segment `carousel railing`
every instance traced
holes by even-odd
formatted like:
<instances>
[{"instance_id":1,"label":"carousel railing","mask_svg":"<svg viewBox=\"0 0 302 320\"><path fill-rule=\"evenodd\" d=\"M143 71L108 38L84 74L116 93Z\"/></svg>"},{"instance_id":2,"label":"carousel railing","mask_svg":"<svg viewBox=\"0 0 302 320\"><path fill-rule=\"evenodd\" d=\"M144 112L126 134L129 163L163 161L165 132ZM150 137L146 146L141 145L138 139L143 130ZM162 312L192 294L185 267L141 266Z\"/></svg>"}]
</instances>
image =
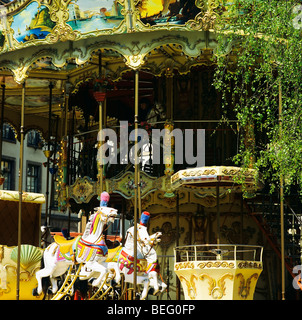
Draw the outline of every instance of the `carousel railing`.
<instances>
[{"instance_id":1,"label":"carousel railing","mask_svg":"<svg viewBox=\"0 0 302 320\"><path fill-rule=\"evenodd\" d=\"M259 246L247 245L213 244L204 244L200 245L196 245L180 246L174 249L175 259L175 263L182 262L195 261L228 260L239 261L246 260L244 261L262 262L263 251L263 247Z\"/></svg>"}]
</instances>

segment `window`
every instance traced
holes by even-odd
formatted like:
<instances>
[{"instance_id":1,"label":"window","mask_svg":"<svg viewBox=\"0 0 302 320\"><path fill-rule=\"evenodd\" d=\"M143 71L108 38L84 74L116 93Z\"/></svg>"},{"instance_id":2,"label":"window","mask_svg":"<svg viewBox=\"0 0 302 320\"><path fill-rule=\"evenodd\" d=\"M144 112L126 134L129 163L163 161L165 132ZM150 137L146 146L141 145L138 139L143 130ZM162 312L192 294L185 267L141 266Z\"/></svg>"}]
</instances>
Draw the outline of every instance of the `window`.
<instances>
[{"instance_id":1,"label":"window","mask_svg":"<svg viewBox=\"0 0 302 320\"><path fill-rule=\"evenodd\" d=\"M26 185L26 190L27 192L40 193L41 191L41 165L39 164L28 163L27 166Z\"/></svg>"},{"instance_id":2,"label":"window","mask_svg":"<svg viewBox=\"0 0 302 320\"><path fill-rule=\"evenodd\" d=\"M13 130L9 124L8 123L4 123L3 126L2 136L5 141L13 142L15 143L16 141L15 134Z\"/></svg>"},{"instance_id":3,"label":"window","mask_svg":"<svg viewBox=\"0 0 302 320\"><path fill-rule=\"evenodd\" d=\"M27 134L27 145L28 147L32 147L36 149L39 148L41 148L42 144L42 140L40 135L38 131L34 130L30 130Z\"/></svg>"},{"instance_id":4,"label":"window","mask_svg":"<svg viewBox=\"0 0 302 320\"><path fill-rule=\"evenodd\" d=\"M15 176L15 160L11 159L2 159L1 166L5 180L3 185L3 189L6 190L14 190L15 188L14 178Z\"/></svg>"}]
</instances>

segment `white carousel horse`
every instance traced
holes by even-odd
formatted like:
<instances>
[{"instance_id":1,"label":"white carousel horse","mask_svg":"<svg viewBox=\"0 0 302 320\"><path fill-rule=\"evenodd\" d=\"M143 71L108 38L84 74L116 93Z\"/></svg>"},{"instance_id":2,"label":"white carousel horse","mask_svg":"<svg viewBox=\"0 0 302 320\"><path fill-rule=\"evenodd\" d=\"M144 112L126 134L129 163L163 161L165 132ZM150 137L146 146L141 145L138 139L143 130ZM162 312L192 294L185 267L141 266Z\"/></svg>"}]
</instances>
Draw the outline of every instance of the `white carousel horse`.
<instances>
[{"instance_id":1,"label":"white carousel horse","mask_svg":"<svg viewBox=\"0 0 302 320\"><path fill-rule=\"evenodd\" d=\"M160 241L161 232L158 232L150 236L149 235L146 227L142 225L137 225L137 284L143 284L143 289L141 295L141 300L144 300L148 294L149 286L154 287L154 295L160 291L163 292L167 286L165 283L158 279L159 266L158 265L157 256L154 245ZM114 257L110 259L114 261L117 260L117 262L111 262L109 257L107 260L108 264L107 267L108 271L113 269L115 273L115 280L118 284L121 279L120 273L123 273L125 277L125 282L133 283L134 265L134 227L132 227L127 230L126 240L125 244Z\"/></svg>"},{"instance_id":2,"label":"white carousel horse","mask_svg":"<svg viewBox=\"0 0 302 320\"><path fill-rule=\"evenodd\" d=\"M36 294L40 295L42 292L42 278L46 277L50 277L52 288L52 292L54 293L58 290L56 278L62 275L67 271L68 267L76 263L83 263L82 267L91 272L98 272L98 277L92 283L93 286L98 286L102 280L107 271L106 267L101 263L106 260L108 249L105 243L103 235L104 226L110 222L113 222L117 214L117 210L109 207L101 207L103 206L95 208L96 212L90 216L90 219L86 226L86 229L83 236L79 236L71 240L67 240L63 237L59 236L54 236L54 242L44 250L43 258L44 264L44 268L35 273L38 283ZM85 280L85 273L83 273L81 280ZM90 273L87 271L87 279L90 278Z\"/></svg>"}]
</instances>

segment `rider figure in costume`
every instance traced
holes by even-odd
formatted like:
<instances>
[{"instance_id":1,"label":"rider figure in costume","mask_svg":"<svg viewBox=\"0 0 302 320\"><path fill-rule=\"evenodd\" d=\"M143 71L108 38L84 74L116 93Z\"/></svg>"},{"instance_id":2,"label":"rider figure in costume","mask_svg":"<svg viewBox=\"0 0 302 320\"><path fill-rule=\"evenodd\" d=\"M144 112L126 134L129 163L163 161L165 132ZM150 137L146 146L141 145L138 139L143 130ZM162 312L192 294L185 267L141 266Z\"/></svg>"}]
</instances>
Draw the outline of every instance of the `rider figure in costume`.
<instances>
[{"instance_id":1,"label":"rider figure in costume","mask_svg":"<svg viewBox=\"0 0 302 320\"><path fill-rule=\"evenodd\" d=\"M153 237L150 237L150 244L144 246L143 248L143 252L146 258L148 264L147 267L146 272L149 273L153 271L159 272L159 266L157 260L157 254L154 248L154 240L156 240L151 238ZM146 211L143 211L141 215L140 222L138 227L141 228L146 228L146 232L147 230L147 225L150 218L150 213Z\"/></svg>"}]
</instances>

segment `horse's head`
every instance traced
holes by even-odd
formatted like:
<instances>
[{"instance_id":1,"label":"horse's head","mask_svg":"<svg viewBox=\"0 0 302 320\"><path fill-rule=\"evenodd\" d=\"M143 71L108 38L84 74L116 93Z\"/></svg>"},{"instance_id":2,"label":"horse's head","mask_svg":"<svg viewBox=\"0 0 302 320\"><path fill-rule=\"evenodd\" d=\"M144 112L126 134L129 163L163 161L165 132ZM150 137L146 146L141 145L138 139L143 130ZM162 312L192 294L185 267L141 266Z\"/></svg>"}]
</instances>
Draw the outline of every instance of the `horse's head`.
<instances>
[{"instance_id":1,"label":"horse's head","mask_svg":"<svg viewBox=\"0 0 302 320\"><path fill-rule=\"evenodd\" d=\"M161 232L157 232L153 234L150 236L148 232L146 227L142 225L138 225L137 230L137 238L141 245L144 246L148 246L146 245L152 246L160 242L161 240L162 233Z\"/></svg>"},{"instance_id":2,"label":"horse's head","mask_svg":"<svg viewBox=\"0 0 302 320\"><path fill-rule=\"evenodd\" d=\"M150 237L151 244L154 245L160 242L161 240L162 232L157 232L152 235Z\"/></svg>"},{"instance_id":3,"label":"horse's head","mask_svg":"<svg viewBox=\"0 0 302 320\"><path fill-rule=\"evenodd\" d=\"M118 210L110 207L99 207L99 211L101 212L102 217L102 221L106 223L110 223L109 222L113 223L118 214Z\"/></svg>"},{"instance_id":4,"label":"horse's head","mask_svg":"<svg viewBox=\"0 0 302 320\"><path fill-rule=\"evenodd\" d=\"M142 225L138 225L137 228L137 238L140 243L142 246L151 245L151 240L148 232L146 227Z\"/></svg>"},{"instance_id":5,"label":"horse's head","mask_svg":"<svg viewBox=\"0 0 302 320\"><path fill-rule=\"evenodd\" d=\"M95 208L95 213L93 216L93 220L90 227L90 233L95 233L97 229L100 222L104 225L110 223L110 222L113 223L117 215L118 214L116 209L109 207L99 207Z\"/></svg>"}]
</instances>

